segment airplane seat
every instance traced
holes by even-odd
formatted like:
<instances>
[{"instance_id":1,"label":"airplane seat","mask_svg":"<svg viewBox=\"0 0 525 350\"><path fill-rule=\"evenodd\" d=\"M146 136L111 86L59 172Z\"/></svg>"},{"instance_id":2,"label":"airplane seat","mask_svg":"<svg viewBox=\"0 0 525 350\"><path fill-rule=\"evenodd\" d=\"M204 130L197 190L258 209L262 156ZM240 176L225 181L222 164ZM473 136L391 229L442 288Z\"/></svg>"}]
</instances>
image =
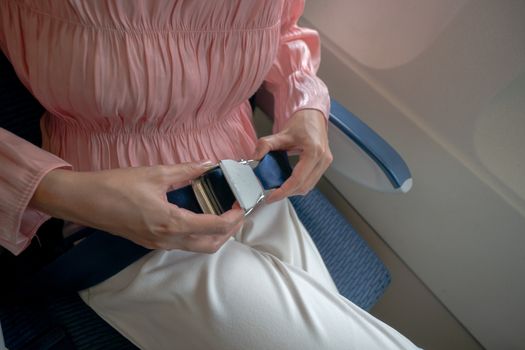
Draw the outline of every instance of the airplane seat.
<instances>
[{"instance_id":1,"label":"airplane seat","mask_svg":"<svg viewBox=\"0 0 525 350\"><path fill-rule=\"evenodd\" d=\"M302 222L310 233L322 256L341 294L365 310L369 310L382 295L390 282L390 274L382 262L350 224L318 190L313 190L307 196L290 198ZM41 303L18 305L10 305L9 301L0 301L0 324L5 344L9 350L28 349L135 349L135 346L122 336L85 305L77 294L48 299ZM10 64L4 56L0 54L0 126L36 144L40 144L39 125L38 121L43 110L18 80ZM364 151L376 165L381 156L373 155L377 151ZM387 161L377 168L386 173L391 170ZM11 253L0 249L0 260ZM0 350L2 337L0 333ZM334 114L330 118L333 123ZM346 125L347 129L353 128Z\"/></svg>"}]
</instances>

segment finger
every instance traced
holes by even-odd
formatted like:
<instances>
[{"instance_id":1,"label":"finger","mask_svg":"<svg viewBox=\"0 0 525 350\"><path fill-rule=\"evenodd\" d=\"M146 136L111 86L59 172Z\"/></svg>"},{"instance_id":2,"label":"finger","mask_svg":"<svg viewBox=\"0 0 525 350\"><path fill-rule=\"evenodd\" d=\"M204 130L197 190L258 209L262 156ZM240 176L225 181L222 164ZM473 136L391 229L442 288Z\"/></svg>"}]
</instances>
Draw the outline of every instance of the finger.
<instances>
[{"instance_id":1,"label":"finger","mask_svg":"<svg viewBox=\"0 0 525 350\"><path fill-rule=\"evenodd\" d=\"M242 220L232 227L230 231L223 234L210 235L206 235L193 233L182 235L187 238L196 240L199 239L211 239L209 240L225 239L225 240L234 235L241 229L244 223Z\"/></svg>"},{"instance_id":2,"label":"finger","mask_svg":"<svg viewBox=\"0 0 525 350\"><path fill-rule=\"evenodd\" d=\"M301 185L296 190L295 194L306 195L318 182L328 167L331 163L333 158L329 149L327 150L319 151L319 149L314 147L309 150L308 153L305 151L302 157L311 160L313 165L311 168L302 170L305 174L308 174L303 180Z\"/></svg>"},{"instance_id":3,"label":"finger","mask_svg":"<svg viewBox=\"0 0 525 350\"><path fill-rule=\"evenodd\" d=\"M213 162L209 161L198 163L183 163L175 165L167 166L159 166L158 170L161 174L164 184L168 186L173 188L177 188L187 184L191 180L201 175L208 170L216 166Z\"/></svg>"},{"instance_id":4,"label":"finger","mask_svg":"<svg viewBox=\"0 0 525 350\"><path fill-rule=\"evenodd\" d=\"M222 235L209 236L207 235L198 235L192 234L187 236L183 245L183 249L190 251L209 254L217 252L228 240L240 230L242 226L242 222L239 222L228 234Z\"/></svg>"},{"instance_id":5,"label":"finger","mask_svg":"<svg viewBox=\"0 0 525 350\"><path fill-rule=\"evenodd\" d=\"M301 193L300 191L304 184L307 183L309 178L314 171L317 161L304 152L301 156L299 161L294 169L293 168L292 174L283 184L281 187L272 192L266 200L267 203L271 203L282 199L286 197Z\"/></svg>"},{"instance_id":6,"label":"finger","mask_svg":"<svg viewBox=\"0 0 525 350\"><path fill-rule=\"evenodd\" d=\"M299 176L297 171L294 169L291 176L278 188L272 191L270 195L266 199L266 203L272 203L293 195L297 192L302 183L301 177Z\"/></svg>"},{"instance_id":7,"label":"finger","mask_svg":"<svg viewBox=\"0 0 525 350\"><path fill-rule=\"evenodd\" d=\"M280 187L272 191L270 195L266 198L265 203L272 203L283 199L290 196L296 195L301 184L300 180L292 176Z\"/></svg>"},{"instance_id":8,"label":"finger","mask_svg":"<svg viewBox=\"0 0 525 350\"><path fill-rule=\"evenodd\" d=\"M298 193L305 195L312 190L319 181L323 174L326 169L324 166L323 161L320 161L314 168L314 170L305 183L298 189Z\"/></svg>"},{"instance_id":9,"label":"finger","mask_svg":"<svg viewBox=\"0 0 525 350\"><path fill-rule=\"evenodd\" d=\"M333 159L331 154L328 150L328 152L324 152L317 163L314 167L312 173L308 176L306 181L302 183L304 184L298 189L298 193L305 195L313 189L319 181L323 175L330 165Z\"/></svg>"},{"instance_id":10,"label":"finger","mask_svg":"<svg viewBox=\"0 0 525 350\"><path fill-rule=\"evenodd\" d=\"M260 159L267 153L274 150L287 150L295 146L292 137L284 133L276 134L260 138L257 142L253 157L251 158L256 159Z\"/></svg>"},{"instance_id":11,"label":"finger","mask_svg":"<svg viewBox=\"0 0 525 350\"><path fill-rule=\"evenodd\" d=\"M244 217L244 212L239 209L232 209L219 216L210 214L197 214L182 208L175 207L178 212L178 220L175 220L173 224L173 232L197 234L200 235L221 235L228 234L238 223L243 221Z\"/></svg>"},{"instance_id":12,"label":"finger","mask_svg":"<svg viewBox=\"0 0 525 350\"><path fill-rule=\"evenodd\" d=\"M303 192L304 194L310 190L318 181L327 168L330 163L329 158L324 152L312 159L314 163L309 174L306 178L299 190L299 192Z\"/></svg>"},{"instance_id":13,"label":"finger","mask_svg":"<svg viewBox=\"0 0 525 350\"><path fill-rule=\"evenodd\" d=\"M188 251L200 253L205 253L210 254L215 252L222 246L223 242L219 240L219 236L210 236L192 235L188 235L182 243L182 249Z\"/></svg>"},{"instance_id":14,"label":"finger","mask_svg":"<svg viewBox=\"0 0 525 350\"><path fill-rule=\"evenodd\" d=\"M305 188L302 190L305 194L315 187L330 165L332 163L333 157L329 150L324 152L323 151L323 155L318 163L314 168L314 172L312 174L309 178L309 181L305 184Z\"/></svg>"}]
</instances>

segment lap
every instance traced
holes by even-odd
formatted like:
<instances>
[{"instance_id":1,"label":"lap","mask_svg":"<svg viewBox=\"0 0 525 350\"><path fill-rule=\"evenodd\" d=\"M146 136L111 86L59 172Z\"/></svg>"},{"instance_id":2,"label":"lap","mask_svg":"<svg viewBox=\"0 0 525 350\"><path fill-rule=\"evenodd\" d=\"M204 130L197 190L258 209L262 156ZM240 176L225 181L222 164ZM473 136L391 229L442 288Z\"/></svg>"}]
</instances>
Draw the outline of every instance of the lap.
<instances>
[{"instance_id":1,"label":"lap","mask_svg":"<svg viewBox=\"0 0 525 350\"><path fill-rule=\"evenodd\" d=\"M242 230L216 253L209 255L178 251L157 251L149 254L107 281L81 293L82 298L101 316L137 345L145 349L194 349L215 349L320 348L343 349L352 344L368 348L405 348L397 345L410 344L404 337L339 295L313 243L287 200L262 207L248 219Z\"/></svg>"}]
</instances>

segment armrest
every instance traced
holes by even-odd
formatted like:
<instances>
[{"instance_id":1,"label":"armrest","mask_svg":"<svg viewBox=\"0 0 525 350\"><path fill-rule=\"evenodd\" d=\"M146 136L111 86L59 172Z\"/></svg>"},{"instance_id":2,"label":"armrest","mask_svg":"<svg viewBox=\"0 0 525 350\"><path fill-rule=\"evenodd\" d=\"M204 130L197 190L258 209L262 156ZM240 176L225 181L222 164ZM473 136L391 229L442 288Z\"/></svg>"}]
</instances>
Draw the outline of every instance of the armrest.
<instances>
[{"instance_id":1,"label":"armrest","mask_svg":"<svg viewBox=\"0 0 525 350\"><path fill-rule=\"evenodd\" d=\"M329 121L329 134L331 149L334 155L333 169L346 177L375 190L387 192L408 192L412 186L412 177L408 166L394 148L356 116L336 101L332 99Z\"/></svg>"},{"instance_id":2,"label":"armrest","mask_svg":"<svg viewBox=\"0 0 525 350\"><path fill-rule=\"evenodd\" d=\"M395 192L406 193L412 188L412 177L408 166L394 148L356 116L339 103L332 99L329 120L329 133L330 145L334 158L330 169L339 173L343 176L371 189L384 192ZM272 119L273 113L273 98L265 89L260 89L255 96L256 105Z\"/></svg>"}]
</instances>

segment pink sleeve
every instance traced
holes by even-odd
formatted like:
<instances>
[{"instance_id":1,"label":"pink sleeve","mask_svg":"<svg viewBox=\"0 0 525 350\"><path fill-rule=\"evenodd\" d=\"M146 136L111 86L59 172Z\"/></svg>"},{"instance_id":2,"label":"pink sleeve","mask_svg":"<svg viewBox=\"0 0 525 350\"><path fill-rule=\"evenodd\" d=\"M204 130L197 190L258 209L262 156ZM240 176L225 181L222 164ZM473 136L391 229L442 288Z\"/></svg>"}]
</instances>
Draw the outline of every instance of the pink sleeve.
<instances>
[{"instance_id":1,"label":"pink sleeve","mask_svg":"<svg viewBox=\"0 0 525 350\"><path fill-rule=\"evenodd\" d=\"M316 75L320 62L320 41L318 33L314 30L298 27L297 22L304 9L304 0L285 0L281 24L281 40L277 56L265 80L265 88L274 96L274 132L280 131L285 123L292 114L301 109L316 109L322 112L327 119L329 115L330 101L327 86Z\"/></svg>"},{"instance_id":2,"label":"pink sleeve","mask_svg":"<svg viewBox=\"0 0 525 350\"><path fill-rule=\"evenodd\" d=\"M30 243L40 225L49 219L48 215L34 209L28 208L28 204L42 178L50 171L56 168L64 167L72 168L67 162L11 133L4 129L0 128L0 245L17 255L23 251ZM0 49L11 59L21 59L22 50L14 50L17 56L11 55L5 42L5 33L3 29L2 16L0 16ZM27 82L27 71L19 68L17 72L18 76L23 82Z\"/></svg>"},{"instance_id":3,"label":"pink sleeve","mask_svg":"<svg viewBox=\"0 0 525 350\"><path fill-rule=\"evenodd\" d=\"M53 169L61 167L71 167L68 163L50 153L43 150L9 132L0 127L0 245L6 248L14 254L19 254L29 245L39 226L50 217L45 214L34 209L28 208L28 204L42 178Z\"/></svg>"}]
</instances>

